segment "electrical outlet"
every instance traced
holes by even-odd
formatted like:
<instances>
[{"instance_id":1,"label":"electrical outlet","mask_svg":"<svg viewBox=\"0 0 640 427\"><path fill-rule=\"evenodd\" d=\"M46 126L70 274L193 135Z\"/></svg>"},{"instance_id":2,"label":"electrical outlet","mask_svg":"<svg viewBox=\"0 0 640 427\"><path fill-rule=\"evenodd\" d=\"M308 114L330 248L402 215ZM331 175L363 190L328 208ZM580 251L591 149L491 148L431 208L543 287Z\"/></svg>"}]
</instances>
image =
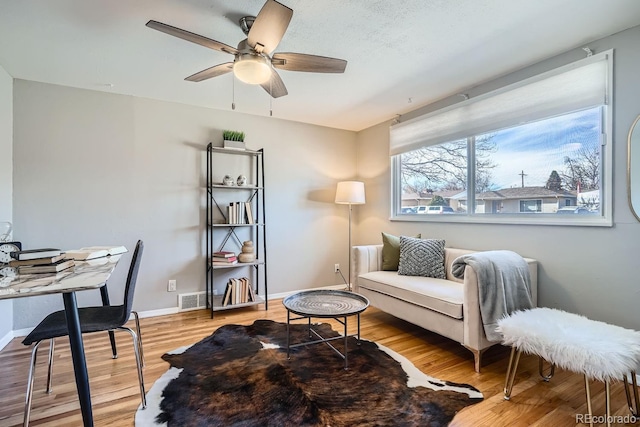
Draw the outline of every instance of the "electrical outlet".
<instances>
[{"instance_id":1,"label":"electrical outlet","mask_svg":"<svg viewBox=\"0 0 640 427\"><path fill-rule=\"evenodd\" d=\"M341 264L337 263L335 264L334 265L334 273L338 273L340 269L340 265Z\"/></svg>"},{"instance_id":2,"label":"electrical outlet","mask_svg":"<svg viewBox=\"0 0 640 427\"><path fill-rule=\"evenodd\" d=\"M167 291L170 292L175 292L177 289L177 281L175 280L169 280L168 282L168 286Z\"/></svg>"}]
</instances>

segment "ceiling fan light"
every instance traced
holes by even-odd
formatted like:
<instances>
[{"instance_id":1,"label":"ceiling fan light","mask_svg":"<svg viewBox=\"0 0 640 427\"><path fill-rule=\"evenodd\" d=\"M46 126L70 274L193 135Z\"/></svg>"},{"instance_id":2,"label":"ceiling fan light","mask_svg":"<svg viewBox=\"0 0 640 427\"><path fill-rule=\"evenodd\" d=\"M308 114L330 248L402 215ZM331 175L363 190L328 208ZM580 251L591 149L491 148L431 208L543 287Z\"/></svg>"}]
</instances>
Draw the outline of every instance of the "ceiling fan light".
<instances>
[{"instance_id":1,"label":"ceiling fan light","mask_svg":"<svg viewBox=\"0 0 640 427\"><path fill-rule=\"evenodd\" d=\"M266 82L270 79L272 71L271 72L271 67L266 57L250 54L246 54L238 57L238 58L234 63L233 70L236 77L243 82L250 84L261 84Z\"/></svg>"}]
</instances>

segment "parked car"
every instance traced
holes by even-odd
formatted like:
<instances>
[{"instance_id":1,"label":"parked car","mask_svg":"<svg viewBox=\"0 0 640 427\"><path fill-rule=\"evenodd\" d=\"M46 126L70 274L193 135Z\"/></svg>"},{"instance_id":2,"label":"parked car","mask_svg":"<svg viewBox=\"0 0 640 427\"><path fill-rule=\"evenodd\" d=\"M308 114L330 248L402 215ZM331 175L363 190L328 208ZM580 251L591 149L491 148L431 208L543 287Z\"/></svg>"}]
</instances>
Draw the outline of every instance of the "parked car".
<instances>
[{"instance_id":1,"label":"parked car","mask_svg":"<svg viewBox=\"0 0 640 427\"><path fill-rule=\"evenodd\" d=\"M589 210L589 209L583 206L568 206L560 208L559 208L556 213L559 214L593 214L597 213L597 212Z\"/></svg>"},{"instance_id":2,"label":"parked car","mask_svg":"<svg viewBox=\"0 0 640 427\"><path fill-rule=\"evenodd\" d=\"M451 207L447 206L429 206L427 211L425 212L428 214L451 214L455 213L453 209Z\"/></svg>"},{"instance_id":3,"label":"parked car","mask_svg":"<svg viewBox=\"0 0 640 427\"><path fill-rule=\"evenodd\" d=\"M426 214L427 212L428 206L418 206L416 209L416 213L419 214Z\"/></svg>"},{"instance_id":4,"label":"parked car","mask_svg":"<svg viewBox=\"0 0 640 427\"><path fill-rule=\"evenodd\" d=\"M404 214L415 214L417 210L417 207L402 207L401 209L401 213Z\"/></svg>"}]
</instances>

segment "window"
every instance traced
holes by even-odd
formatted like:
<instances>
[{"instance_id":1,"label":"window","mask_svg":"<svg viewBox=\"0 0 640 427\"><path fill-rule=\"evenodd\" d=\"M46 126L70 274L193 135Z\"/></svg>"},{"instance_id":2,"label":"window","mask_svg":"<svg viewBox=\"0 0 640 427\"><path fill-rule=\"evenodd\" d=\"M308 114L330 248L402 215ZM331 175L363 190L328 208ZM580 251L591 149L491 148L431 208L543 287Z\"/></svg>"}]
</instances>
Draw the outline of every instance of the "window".
<instances>
[{"instance_id":1,"label":"window","mask_svg":"<svg viewBox=\"0 0 640 427\"><path fill-rule=\"evenodd\" d=\"M393 190L392 219L548 224L611 225L611 145L609 133L611 118L610 104L612 55L609 51L482 96L413 120L391 127L391 150ZM556 215L568 211L589 215ZM447 213L443 215L416 215L422 213Z\"/></svg>"},{"instance_id":2,"label":"window","mask_svg":"<svg viewBox=\"0 0 640 427\"><path fill-rule=\"evenodd\" d=\"M520 212L523 213L542 212L542 200L538 199L539 200L520 200Z\"/></svg>"}]
</instances>

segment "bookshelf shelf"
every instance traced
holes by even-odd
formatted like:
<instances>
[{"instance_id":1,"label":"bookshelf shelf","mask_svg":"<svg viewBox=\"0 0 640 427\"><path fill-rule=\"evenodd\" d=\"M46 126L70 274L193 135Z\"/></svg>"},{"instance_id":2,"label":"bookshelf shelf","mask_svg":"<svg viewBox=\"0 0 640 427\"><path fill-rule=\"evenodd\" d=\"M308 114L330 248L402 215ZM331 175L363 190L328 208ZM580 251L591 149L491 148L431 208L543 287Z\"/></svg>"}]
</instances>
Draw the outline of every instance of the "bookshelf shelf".
<instances>
[{"instance_id":1,"label":"bookshelf shelf","mask_svg":"<svg viewBox=\"0 0 640 427\"><path fill-rule=\"evenodd\" d=\"M264 170L264 150L237 150L214 147L210 142L207 147L206 206L206 303L213 319L214 312L263 304L268 310L267 266ZM229 279L247 277L255 294L255 301L223 305L223 297ZM242 243L247 240L253 241L256 258L253 262L226 265L222 264L213 264L212 259L214 253L218 251L229 251L239 254ZM248 178L249 185L242 186L234 185L225 185L221 183L222 178L232 166Z\"/></svg>"},{"instance_id":2,"label":"bookshelf shelf","mask_svg":"<svg viewBox=\"0 0 640 427\"><path fill-rule=\"evenodd\" d=\"M239 308L253 306L261 304L266 303L266 299L261 296L256 296L257 301L244 303L230 304L226 306L222 306L222 296L218 295L214 295L212 298L213 302L213 306L212 311L222 311Z\"/></svg>"}]
</instances>

